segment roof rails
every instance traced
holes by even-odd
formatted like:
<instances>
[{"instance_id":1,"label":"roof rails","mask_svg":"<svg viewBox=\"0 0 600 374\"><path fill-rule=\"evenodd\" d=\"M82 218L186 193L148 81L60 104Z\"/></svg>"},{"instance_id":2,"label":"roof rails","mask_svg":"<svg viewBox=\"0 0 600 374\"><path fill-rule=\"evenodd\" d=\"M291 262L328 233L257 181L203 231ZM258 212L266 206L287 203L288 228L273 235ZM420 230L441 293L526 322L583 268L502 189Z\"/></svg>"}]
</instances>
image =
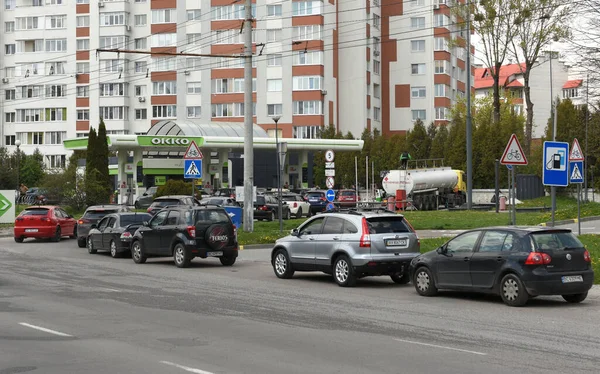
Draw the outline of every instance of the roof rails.
<instances>
[{"instance_id":1,"label":"roof rails","mask_svg":"<svg viewBox=\"0 0 600 374\"><path fill-rule=\"evenodd\" d=\"M343 213L355 215L363 215L363 213L387 213L396 214L396 212L390 210L385 207L367 207L345 208L341 208L337 207L332 210L321 212L324 213Z\"/></svg>"}]
</instances>

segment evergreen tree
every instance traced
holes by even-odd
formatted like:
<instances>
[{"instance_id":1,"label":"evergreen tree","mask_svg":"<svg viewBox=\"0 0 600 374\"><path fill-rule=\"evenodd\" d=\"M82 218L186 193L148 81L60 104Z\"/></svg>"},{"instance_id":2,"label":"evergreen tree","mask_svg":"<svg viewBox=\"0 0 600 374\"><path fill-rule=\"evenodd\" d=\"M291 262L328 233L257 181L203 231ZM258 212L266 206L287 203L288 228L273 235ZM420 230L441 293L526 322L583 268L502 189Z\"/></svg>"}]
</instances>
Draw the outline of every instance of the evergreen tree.
<instances>
[{"instance_id":1,"label":"evergreen tree","mask_svg":"<svg viewBox=\"0 0 600 374\"><path fill-rule=\"evenodd\" d=\"M106 129L103 119L101 117L98 131L97 140L96 138L97 149L96 151L98 159L98 169L100 173L103 183L106 187L106 196L102 198L108 202L113 189L111 185L111 181L109 173L109 150Z\"/></svg>"},{"instance_id":2,"label":"evergreen tree","mask_svg":"<svg viewBox=\"0 0 600 374\"><path fill-rule=\"evenodd\" d=\"M437 159L441 159L445 158L445 152L449 135L448 129L447 125L441 125L437 130L436 134L432 141L430 156L430 158Z\"/></svg>"},{"instance_id":3,"label":"evergreen tree","mask_svg":"<svg viewBox=\"0 0 600 374\"><path fill-rule=\"evenodd\" d=\"M407 149L403 149L409 152L413 160L423 160L429 158L431 145L431 139L425 126L421 120L417 119L414 124L413 129L409 131L406 137L406 143Z\"/></svg>"}]
</instances>

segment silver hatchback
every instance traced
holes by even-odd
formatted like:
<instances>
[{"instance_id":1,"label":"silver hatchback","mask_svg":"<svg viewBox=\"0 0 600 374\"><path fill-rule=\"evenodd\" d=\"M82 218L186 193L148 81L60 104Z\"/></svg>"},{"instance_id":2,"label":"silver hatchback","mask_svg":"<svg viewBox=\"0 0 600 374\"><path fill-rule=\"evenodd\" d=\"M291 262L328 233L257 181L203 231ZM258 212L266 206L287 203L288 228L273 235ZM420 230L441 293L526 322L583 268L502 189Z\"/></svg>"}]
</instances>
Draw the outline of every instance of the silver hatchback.
<instances>
[{"instance_id":1,"label":"silver hatchback","mask_svg":"<svg viewBox=\"0 0 600 374\"><path fill-rule=\"evenodd\" d=\"M295 271L322 271L333 276L338 285L348 287L355 285L357 279L368 276L389 275L395 283L406 284L410 279L408 272L410 261L420 254L420 242L413 228L403 216L391 212L351 211L347 213L331 213L321 214L306 221L288 236L277 240L271 254L271 261L276 276L280 278L291 278Z\"/></svg>"}]
</instances>

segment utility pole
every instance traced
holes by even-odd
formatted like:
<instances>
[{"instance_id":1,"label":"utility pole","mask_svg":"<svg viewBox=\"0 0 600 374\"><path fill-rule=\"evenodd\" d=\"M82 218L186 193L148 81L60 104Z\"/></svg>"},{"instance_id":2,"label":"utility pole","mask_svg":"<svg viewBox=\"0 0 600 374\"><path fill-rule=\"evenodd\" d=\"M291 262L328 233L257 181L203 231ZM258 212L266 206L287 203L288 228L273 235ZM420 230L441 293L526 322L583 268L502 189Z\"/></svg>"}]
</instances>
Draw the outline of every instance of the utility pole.
<instances>
[{"instance_id":1,"label":"utility pole","mask_svg":"<svg viewBox=\"0 0 600 374\"><path fill-rule=\"evenodd\" d=\"M552 61L553 53L551 49L550 51L550 87L551 101L553 108L552 112L553 122L553 141L556 141L557 127L557 110L553 93L553 82L552 65ZM552 227L554 227L555 223L556 199L556 187L551 185L551 217Z\"/></svg>"},{"instance_id":2,"label":"utility pole","mask_svg":"<svg viewBox=\"0 0 600 374\"><path fill-rule=\"evenodd\" d=\"M466 66L467 73L466 84L467 109L466 118L466 136L467 158L467 209L472 209L472 190L473 176L472 153L472 127L471 104L471 46L470 42L471 38L470 36L471 32L471 12L470 7L471 5L470 0L467 0L467 28L466 45L467 49Z\"/></svg>"},{"instance_id":3,"label":"utility pole","mask_svg":"<svg viewBox=\"0 0 600 374\"><path fill-rule=\"evenodd\" d=\"M586 109L585 116L586 114L585 121L585 156L588 157L588 128L589 106L589 72L586 75ZM588 166L588 162L589 158L584 161L584 202L589 202L588 197L588 178L587 174Z\"/></svg>"},{"instance_id":4,"label":"utility pole","mask_svg":"<svg viewBox=\"0 0 600 374\"><path fill-rule=\"evenodd\" d=\"M253 192L254 179L253 176L254 159L253 148L253 111L252 88L252 4L252 0L246 0L245 5L245 17L243 26L244 38L244 63L244 137L244 195L243 218L243 228L245 232L253 232L254 209Z\"/></svg>"}]
</instances>

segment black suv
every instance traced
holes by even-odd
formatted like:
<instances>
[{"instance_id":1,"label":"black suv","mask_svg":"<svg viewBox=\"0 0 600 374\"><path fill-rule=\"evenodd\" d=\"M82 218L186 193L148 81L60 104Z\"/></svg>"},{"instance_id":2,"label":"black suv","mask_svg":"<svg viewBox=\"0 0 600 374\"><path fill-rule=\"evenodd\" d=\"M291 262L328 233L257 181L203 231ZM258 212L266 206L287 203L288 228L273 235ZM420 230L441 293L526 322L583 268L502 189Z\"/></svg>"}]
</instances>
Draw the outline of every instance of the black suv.
<instances>
[{"instance_id":1,"label":"black suv","mask_svg":"<svg viewBox=\"0 0 600 374\"><path fill-rule=\"evenodd\" d=\"M222 207L209 206L203 207L176 206L163 209L136 231L132 240L131 251L134 262L140 264L145 262L148 257L166 257L173 256L175 265L181 268L189 266L192 259L196 257L218 257L224 266L232 266L235 262L238 255L237 229L232 222L230 217Z\"/></svg>"}]
</instances>

